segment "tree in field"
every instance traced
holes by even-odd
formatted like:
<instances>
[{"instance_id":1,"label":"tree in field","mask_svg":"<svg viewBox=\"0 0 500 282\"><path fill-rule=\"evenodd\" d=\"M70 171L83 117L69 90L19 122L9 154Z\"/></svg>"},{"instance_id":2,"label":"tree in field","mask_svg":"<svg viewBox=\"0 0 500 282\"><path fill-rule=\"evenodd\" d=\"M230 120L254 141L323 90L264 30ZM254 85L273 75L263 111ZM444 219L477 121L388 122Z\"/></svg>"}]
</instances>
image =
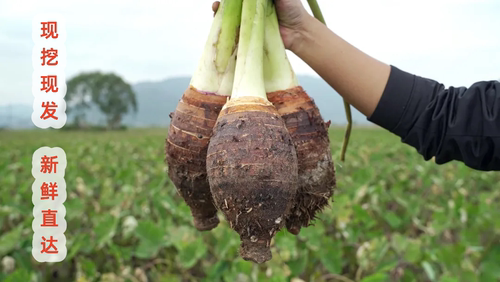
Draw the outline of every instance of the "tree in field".
<instances>
[{"instance_id":1,"label":"tree in field","mask_svg":"<svg viewBox=\"0 0 500 282\"><path fill-rule=\"evenodd\" d=\"M66 102L67 106L66 112L74 114L74 124L80 127L85 123L86 115L87 110L91 107L92 102L92 98L93 88L97 79L100 75L99 73L83 73L67 81L67 93L65 97Z\"/></svg>"},{"instance_id":2,"label":"tree in field","mask_svg":"<svg viewBox=\"0 0 500 282\"><path fill-rule=\"evenodd\" d=\"M92 99L100 109L107 117L107 123L109 128L116 128L120 125L123 115L129 112L130 110L137 111L137 103L135 94L129 84L125 82L118 76L114 74L104 74L97 79L95 85L95 90L92 94Z\"/></svg>"},{"instance_id":3,"label":"tree in field","mask_svg":"<svg viewBox=\"0 0 500 282\"><path fill-rule=\"evenodd\" d=\"M68 89L66 99L71 110L76 110L75 123L85 119L85 110L89 108L92 103L96 105L106 117L108 128L113 129L118 128L122 120L123 115L127 114L130 110L137 111L137 103L135 94L129 84L125 82L122 78L112 73L106 74L98 72L91 73L83 73L71 79L68 83Z\"/></svg>"}]
</instances>

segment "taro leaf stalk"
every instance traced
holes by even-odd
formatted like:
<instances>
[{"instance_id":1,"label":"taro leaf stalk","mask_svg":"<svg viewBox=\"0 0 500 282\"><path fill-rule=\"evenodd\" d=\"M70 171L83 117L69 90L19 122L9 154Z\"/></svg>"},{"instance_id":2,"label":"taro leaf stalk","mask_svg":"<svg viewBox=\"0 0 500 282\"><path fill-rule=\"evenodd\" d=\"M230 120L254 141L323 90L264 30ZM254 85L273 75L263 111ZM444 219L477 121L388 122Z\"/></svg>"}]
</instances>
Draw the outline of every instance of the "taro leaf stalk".
<instances>
[{"instance_id":1,"label":"taro leaf stalk","mask_svg":"<svg viewBox=\"0 0 500 282\"><path fill-rule=\"evenodd\" d=\"M285 48L280 35L278 19L274 5L270 1L266 20L266 30L264 48L264 67L265 85L269 101L273 103L284 121L293 141L297 154L299 183L292 210L286 221L287 230L296 236L302 227L307 227L319 212L328 205L329 199L333 194L333 190L336 184L335 175L335 169L330 148L330 142L328 134L329 123L325 123L316 104L300 85L287 57Z\"/></svg>"},{"instance_id":2,"label":"taro leaf stalk","mask_svg":"<svg viewBox=\"0 0 500 282\"><path fill-rule=\"evenodd\" d=\"M341 152L340 160L343 162L345 161L345 156L351 133L352 127L352 115L350 105L345 99L343 99L347 122L346 130L342 147ZM317 0L308 0L308 3L315 18L319 20L321 22L326 25L326 23L323 16L318 3L317 4Z\"/></svg>"},{"instance_id":3,"label":"taro leaf stalk","mask_svg":"<svg viewBox=\"0 0 500 282\"><path fill-rule=\"evenodd\" d=\"M183 95L174 113L170 114L171 120L166 145L166 160L168 164L168 174L178 192L190 208L194 221L194 226L201 231L211 230L217 226L219 221L210 190L206 172L206 155L212 130L221 109L231 94L235 69L239 29L241 18L242 0L222 0L220 7L214 18L204 51L189 86Z\"/></svg>"},{"instance_id":4,"label":"taro leaf stalk","mask_svg":"<svg viewBox=\"0 0 500 282\"><path fill-rule=\"evenodd\" d=\"M207 172L211 189L217 208L222 211L229 223L231 228L239 234L241 239L240 254L243 259L258 263L262 263L271 259L270 243L275 234L284 227L285 220L292 206L297 189L298 178L297 155L292 141L284 122L274 106L268 101L265 88L263 62L266 9L271 0L244 0L234 84L230 100L224 106L219 116L209 145L207 157Z\"/></svg>"}]
</instances>

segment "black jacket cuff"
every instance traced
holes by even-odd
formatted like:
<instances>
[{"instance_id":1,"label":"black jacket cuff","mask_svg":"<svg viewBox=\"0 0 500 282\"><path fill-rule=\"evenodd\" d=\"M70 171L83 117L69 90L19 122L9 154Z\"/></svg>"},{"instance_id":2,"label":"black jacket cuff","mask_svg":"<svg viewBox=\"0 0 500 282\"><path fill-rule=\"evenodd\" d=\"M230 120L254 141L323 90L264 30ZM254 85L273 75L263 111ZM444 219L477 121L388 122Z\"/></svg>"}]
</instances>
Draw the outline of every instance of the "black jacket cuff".
<instances>
[{"instance_id":1,"label":"black jacket cuff","mask_svg":"<svg viewBox=\"0 0 500 282\"><path fill-rule=\"evenodd\" d=\"M394 130L399 123L404 113L411 98L415 81L415 75L403 71L391 65L391 69L389 78L383 94L373 114L367 120L376 124L394 133Z\"/></svg>"}]
</instances>

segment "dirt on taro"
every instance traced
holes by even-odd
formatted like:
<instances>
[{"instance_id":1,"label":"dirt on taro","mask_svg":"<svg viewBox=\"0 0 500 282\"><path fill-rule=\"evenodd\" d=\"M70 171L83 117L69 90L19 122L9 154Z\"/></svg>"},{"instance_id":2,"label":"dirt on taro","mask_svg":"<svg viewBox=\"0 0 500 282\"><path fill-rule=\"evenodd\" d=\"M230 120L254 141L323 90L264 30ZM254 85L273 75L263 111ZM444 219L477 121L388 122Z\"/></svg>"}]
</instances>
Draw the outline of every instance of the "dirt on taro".
<instances>
[{"instance_id":1,"label":"dirt on taro","mask_svg":"<svg viewBox=\"0 0 500 282\"><path fill-rule=\"evenodd\" d=\"M316 217L329 203L334 192L335 184L335 168L332 160L328 130L331 122L324 122L318 108L315 103L308 95L301 86L266 94L276 108L283 119L290 134L296 150L298 162L298 188L291 211L286 221L287 230L291 233L297 235L302 227L308 227Z\"/></svg>"},{"instance_id":2,"label":"dirt on taro","mask_svg":"<svg viewBox=\"0 0 500 282\"><path fill-rule=\"evenodd\" d=\"M245 261L239 255L240 238L220 215L220 224L210 232L198 232L192 224L192 215L167 176L164 160L166 129L134 129L110 132L73 132L61 130L0 131L0 281L253 281L429 281L450 282L499 281L500 274L500 174L496 172L477 172L460 163L437 165L431 160L427 162L412 148L401 143L397 137L383 130L354 126L345 164L338 161L344 132L344 128L334 128L329 131L331 150L336 172L336 188L333 202L319 215L313 226L301 229L299 236L292 235L284 228L274 236L271 246L273 260L260 265ZM66 217L67 257L63 263L43 264L34 261L31 254L33 209L31 164L33 152L43 146L60 147L65 150L68 162L65 178L67 184Z\"/></svg>"},{"instance_id":3,"label":"dirt on taro","mask_svg":"<svg viewBox=\"0 0 500 282\"><path fill-rule=\"evenodd\" d=\"M294 145L284 122L272 104L261 99L250 98L253 103L263 102L260 104L235 104L227 106L233 102L226 104L227 108L221 111L211 139L207 154L207 173L215 203L228 221L230 227L238 233L242 241L240 252L243 259L261 263L268 261L273 257L269 246L274 236L285 224L285 218L293 205L293 199L298 187L298 179L297 156Z\"/></svg>"}]
</instances>

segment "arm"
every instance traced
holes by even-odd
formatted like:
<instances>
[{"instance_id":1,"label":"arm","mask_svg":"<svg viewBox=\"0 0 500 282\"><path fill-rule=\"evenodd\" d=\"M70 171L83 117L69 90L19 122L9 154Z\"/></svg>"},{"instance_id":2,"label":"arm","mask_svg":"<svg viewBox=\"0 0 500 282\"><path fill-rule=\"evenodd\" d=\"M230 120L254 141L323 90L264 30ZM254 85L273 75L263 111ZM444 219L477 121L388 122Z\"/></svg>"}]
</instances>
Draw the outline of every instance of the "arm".
<instances>
[{"instance_id":1,"label":"arm","mask_svg":"<svg viewBox=\"0 0 500 282\"><path fill-rule=\"evenodd\" d=\"M390 74L390 66L379 61L367 55L339 37L318 20L306 13L301 29L296 32L296 39L294 39L290 49L313 69L350 104L368 117L372 115L381 97Z\"/></svg>"},{"instance_id":2,"label":"arm","mask_svg":"<svg viewBox=\"0 0 500 282\"><path fill-rule=\"evenodd\" d=\"M403 142L416 148L426 161L435 156L437 164L441 164L454 160L462 161L469 167L479 170L500 170L500 82L492 81L477 82L469 88L446 88L438 82L410 74L376 60L357 49L332 32L324 25L312 17L307 17L293 44L290 49L308 64L345 99L373 122L399 136Z\"/></svg>"}]
</instances>

